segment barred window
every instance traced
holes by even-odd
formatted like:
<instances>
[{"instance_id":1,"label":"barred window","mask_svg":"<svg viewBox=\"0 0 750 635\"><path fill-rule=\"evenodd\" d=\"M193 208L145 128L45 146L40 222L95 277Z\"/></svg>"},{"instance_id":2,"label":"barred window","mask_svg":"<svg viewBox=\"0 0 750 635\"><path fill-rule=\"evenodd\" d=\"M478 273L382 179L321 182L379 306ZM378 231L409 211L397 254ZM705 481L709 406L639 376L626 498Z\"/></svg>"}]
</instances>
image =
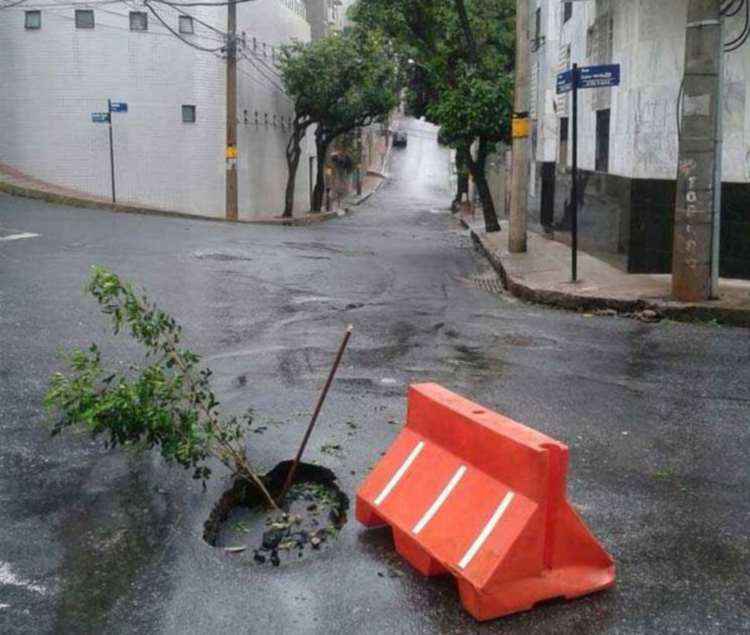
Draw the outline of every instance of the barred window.
<instances>
[{"instance_id":1,"label":"barred window","mask_svg":"<svg viewBox=\"0 0 750 635\"><path fill-rule=\"evenodd\" d=\"M186 34L194 34L194 24L192 16L182 15L179 18L179 32Z\"/></svg>"}]
</instances>

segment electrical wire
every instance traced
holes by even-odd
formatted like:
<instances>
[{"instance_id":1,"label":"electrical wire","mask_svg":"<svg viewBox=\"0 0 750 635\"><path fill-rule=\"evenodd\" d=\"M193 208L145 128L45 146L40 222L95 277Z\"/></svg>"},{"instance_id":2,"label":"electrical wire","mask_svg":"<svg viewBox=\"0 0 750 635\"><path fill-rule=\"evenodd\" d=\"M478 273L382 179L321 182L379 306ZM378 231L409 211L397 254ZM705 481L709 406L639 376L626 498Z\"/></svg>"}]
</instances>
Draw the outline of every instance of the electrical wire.
<instances>
[{"instance_id":1,"label":"electrical wire","mask_svg":"<svg viewBox=\"0 0 750 635\"><path fill-rule=\"evenodd\" d=\"M725 51L730 52L734 51L744 45L750 35L750 2L747 0L743 0L743 4L745 8L745 19L743 28L739 36L725 43Z\"/></svg>"},{"instance_id":2,"label":"electrical wire","mask_svg":"<svg viewBox=\"0 0 750 635\"><path fill-rule=\"evenodd\" d=\"M732 17L736 15L743 7L745 0L729 0L726 6L720 9L720 15L727 17ZM731 6L737 3L736 8Z\"/></svg>"},{"instance_id":3,"label":"electrical wire","mask_svg":"<svg viewBox=\"0 0 750 635\"><path fill-rule=\"evenodd\" d=\"M144 0L144 4L148 9L170 33L186 44L196 49L204 52L215 53L224 50L225 46L214 48L209 48L198 45L185 38L171 27L167 23L151 5L149 0Z\"/></svg>"},{"instance_id":4,"label":"electrical wire","mask_svg":"<svg viewBox=\"0 0 750 635\"><path fill-rule=\"evenodd\" d=\"M274 87L278 90L284 93L286 92L284 88L275 81L273 77L269 77L264 70L260 67L248 56L242 52L239 57L239 59L243 59L247 61Z\"/></svg>"},{"instance_id":5,"label":"electrical wire","mask_svg":"<svg viewBox=\"0 0 750 635\"><path fill-rule=\"evenodd\" d=\"M10 4L0 4L0 10L5 9L9 9L20 5L28 1L29 0L16 0L16 1Z\"/></svg>"},{"instance_id":6,"label":"electrical wire","mask_svg":"<svg viewBox=\"0 0 750 635\"><path fill-rule=\"evenodd\" d=\"M192 18L197 23L221 35L225 38L227 37L227 33L219 28L201 20L194 15L184 10L177 4L168 0L150 0L165 5L180 13L178 15L184 15Z\"/></svg>"}]
</instances>

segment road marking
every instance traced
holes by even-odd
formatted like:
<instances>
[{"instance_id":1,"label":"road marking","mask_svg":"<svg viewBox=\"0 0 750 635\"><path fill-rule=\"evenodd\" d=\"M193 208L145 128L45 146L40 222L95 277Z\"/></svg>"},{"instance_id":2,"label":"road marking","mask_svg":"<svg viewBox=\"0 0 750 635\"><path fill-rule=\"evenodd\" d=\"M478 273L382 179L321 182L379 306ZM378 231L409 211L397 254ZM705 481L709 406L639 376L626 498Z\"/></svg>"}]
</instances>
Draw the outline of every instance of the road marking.
<instances>
[{"instance_id":1,"label":"road marking","mask_svg":"<svg viewBox=\"0 0 750 635\"><path fill-rule=\"evenodd\" d=\"M481 548L499 521L515 496L513 492L508 492L494 513L477 538L465 554L459 563L459 568L464 569L468 566L476 554Z\"/></svg>"},{"instance_id":2,"label":"road marking","mask_svg":"<svg viewBox=\"0 0 750 635\"><path fill-rule=\"evenodd\" d=\"M412 530L415 535L419 533L435 515L464 475L467 469L465 466L461 466L456 472L429 509L419 521Z\"/></svg>"},{"instance_id":3,"label":"road marking","mask_svg":"<svg viewBox=\"0 0 750 635\"><path fill-rule=\"evenodd\" d=\"M421 440L405 460L379 495L375 500L375 505L377 506L381 504L401 479L422 450L426 444Z\"/></svg>"},{"instance_id":4,"label":"road marking","mask_svg":"<svg viewBox=\"0 0 750 635\"><path fill-rule=\"evenodd\" d=\"M24 233L13 234L5 236L0 237L0 241L10 241L23 239L37 237L40 235L33 233L28 233L24 232Z\"/></svg>"}]
</instances>

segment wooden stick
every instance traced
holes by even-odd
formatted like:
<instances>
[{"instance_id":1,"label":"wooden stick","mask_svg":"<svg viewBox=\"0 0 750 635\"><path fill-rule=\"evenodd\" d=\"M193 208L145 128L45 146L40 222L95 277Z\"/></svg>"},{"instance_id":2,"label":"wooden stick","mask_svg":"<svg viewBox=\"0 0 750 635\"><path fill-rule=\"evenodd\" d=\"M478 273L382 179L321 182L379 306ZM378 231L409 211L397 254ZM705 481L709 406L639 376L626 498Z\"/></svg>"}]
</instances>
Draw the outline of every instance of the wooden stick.
<instances>
[{"instance_id":1,"label":"wooden stick","mask_svg":"<svg viewBox=\"0 0 750 635\"><path fill-rule=\"evenodd\" d=\"M300 461L318 417L343 355L353 330L353 326L349 325L347 329L338 351L332 368L320 395L312 417L305 434L298 452L288 473L283 487L278 499L279 505L282 503L291 485Z\"/></svg>"}]
</instances>

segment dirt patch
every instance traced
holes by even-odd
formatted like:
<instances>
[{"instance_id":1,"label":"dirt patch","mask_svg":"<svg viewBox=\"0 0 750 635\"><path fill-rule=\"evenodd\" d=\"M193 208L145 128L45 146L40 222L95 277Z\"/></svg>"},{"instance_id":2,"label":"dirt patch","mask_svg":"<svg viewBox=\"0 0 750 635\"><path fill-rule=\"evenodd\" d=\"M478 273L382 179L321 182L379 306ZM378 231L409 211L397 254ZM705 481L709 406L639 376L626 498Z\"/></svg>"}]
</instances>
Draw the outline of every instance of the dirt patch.
<instances>
[{"instance_id":1,"label":"dirt patch","mask_svg":"<svg viewBox=\"0 0 750 635\"><path fill-rule=\"evenodd\" d=\"M347 521L349 499L338 487L335 474L326 468L301 462L281 511L267 510L259 493L245 481L238 481L221 497L204 526L204 539L207 543L240 560L259 565L278 566L286 562L297 561L314 556L331 548L340 530ZM287 461L278 465L263 478L274 497L280 491L291 462Z\"/></svg>"}]
</instances>

